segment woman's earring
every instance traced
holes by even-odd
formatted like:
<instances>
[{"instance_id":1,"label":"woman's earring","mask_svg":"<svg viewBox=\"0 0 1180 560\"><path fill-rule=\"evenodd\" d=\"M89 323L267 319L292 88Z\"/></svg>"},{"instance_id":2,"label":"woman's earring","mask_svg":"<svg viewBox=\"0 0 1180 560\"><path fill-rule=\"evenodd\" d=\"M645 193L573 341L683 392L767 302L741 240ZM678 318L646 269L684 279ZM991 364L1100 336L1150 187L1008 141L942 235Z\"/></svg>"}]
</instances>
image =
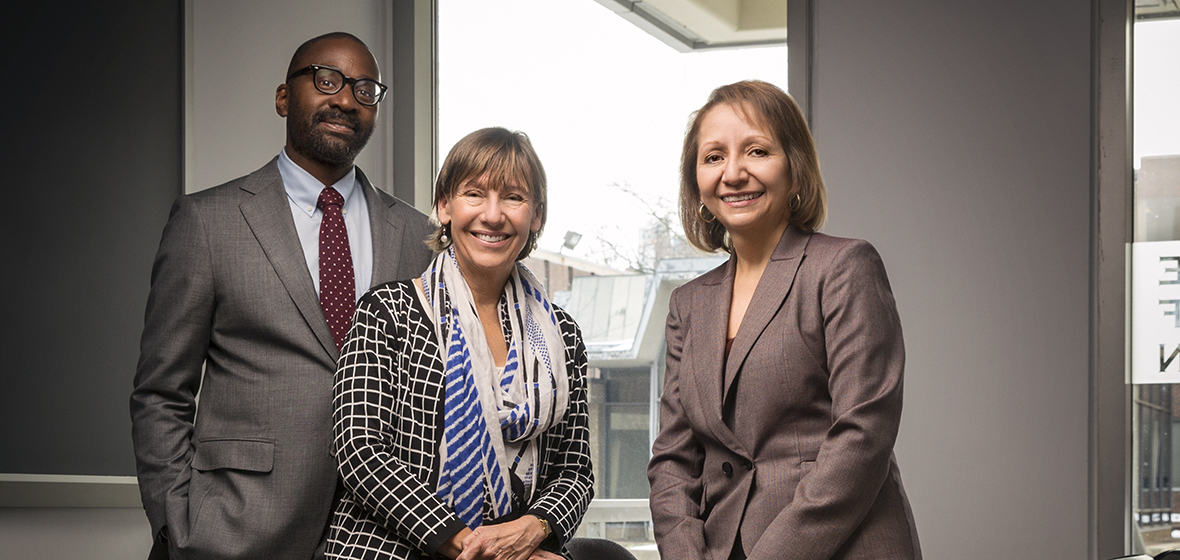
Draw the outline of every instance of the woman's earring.
<instances>
[{"instance_id":1,"label":"woman's earring","mask_svg":"<svg viewBox=\"0 0 1180 560\"><path fill-rule=\"evenodd\" d=\"M791 200L790 204L790 208L793 212L798 209L801 203L801 196L797 192Z\"/></svg>"},{"instance_id":2,"label":"woman's earring","mask_svg":"<svg viewBox=\"0 0 1180 560\"><path fill-rule=\"evenodd\" d=\"M439 238L441 244L446 245L450 243L450 224L449 223L441 225L442 231Z\"/></svg>"},{"instance_id":3,"label":"woman's earring","mask_svg":"<svg viewBox=\"0 0 1180 560\"><path fill-rule=\"evenodd\" d=\"M715 221L716 217L710 213L702 201L698 207L698 213L702 220L703 220L707 223L711 223Z\"/></svg>"}]
</instances>

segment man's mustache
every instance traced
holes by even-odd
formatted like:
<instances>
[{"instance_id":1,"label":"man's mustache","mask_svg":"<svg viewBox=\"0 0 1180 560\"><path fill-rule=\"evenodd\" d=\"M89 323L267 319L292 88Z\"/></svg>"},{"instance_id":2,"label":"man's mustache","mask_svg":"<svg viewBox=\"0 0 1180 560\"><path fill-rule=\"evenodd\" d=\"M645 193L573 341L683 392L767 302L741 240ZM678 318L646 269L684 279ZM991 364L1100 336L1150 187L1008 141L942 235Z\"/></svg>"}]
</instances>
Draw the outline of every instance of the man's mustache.
<instances>
[{"instance_id":1,"label":"man's mustache","mask_svg":"<svg viewBox=\"0 0 1180 560\"><path fill-rule=\"evenodd\" d=\"M354 130L360 130L360 123L358 115L346 113L337 109L330 108L317 112L314 118L313 124L329 121L345 124Z\"/></svg>"}]
</instances>

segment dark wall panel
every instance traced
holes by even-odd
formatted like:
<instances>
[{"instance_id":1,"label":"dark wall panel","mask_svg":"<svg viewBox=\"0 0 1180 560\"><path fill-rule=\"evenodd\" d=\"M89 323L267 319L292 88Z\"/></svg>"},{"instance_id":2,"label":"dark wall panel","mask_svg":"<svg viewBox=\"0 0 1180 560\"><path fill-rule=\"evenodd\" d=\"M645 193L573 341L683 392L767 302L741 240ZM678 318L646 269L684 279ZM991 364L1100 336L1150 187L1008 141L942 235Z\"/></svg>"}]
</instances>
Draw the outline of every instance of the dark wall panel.
<instances>
[{"instance_id":1,"label":"dark wall panel","mask_svg":"<svg viewBox=\"0 0 1180 560\"><path fill-rule=\"evenodd\" d=\"M1 153L4 214L0 224L0 424L0 473L134 475L127 403L136 361L152 260L171 203L181 191L183 163L183 2L116 1L112 2L41 2L3 8L0 26L0 52L5 54Z\"/></svg>"}]
</instances>

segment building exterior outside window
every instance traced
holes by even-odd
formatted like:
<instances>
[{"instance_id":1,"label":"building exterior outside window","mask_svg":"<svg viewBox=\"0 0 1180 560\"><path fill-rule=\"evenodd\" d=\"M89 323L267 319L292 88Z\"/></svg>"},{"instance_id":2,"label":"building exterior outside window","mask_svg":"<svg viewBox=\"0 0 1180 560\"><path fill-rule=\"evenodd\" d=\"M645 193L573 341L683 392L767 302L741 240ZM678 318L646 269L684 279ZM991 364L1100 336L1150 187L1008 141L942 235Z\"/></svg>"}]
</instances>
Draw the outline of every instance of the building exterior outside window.
<instances>
[{"instance_id":1,"label":"building exterior outside window","mask_svg":"<svg viewBox=\"0 0 1180 560\"><path fill-rule=\"evenodd\" d=\"M440 161L459 138L480 127L499 126L528 133L549 177L548 225L528 266L547 284L554 302L570 312L582 328L589 356L591 443L597 492L578 534L612 539L624 543L641 559L657 557L651 533L646 467L655 433L664 359L663 332L671 290L721 263L724 257L695 255L681 242L676 211L680 149L688 119L718 85L756 78L787 89L786 0L753 3L762 12L726 22L728 11L698 10L695 2L627 2L616 0L449 0L437 3L437 154Z\"/></svg>"},{"instance_id":2,"label":"building exterior outside window","mask_svg":"<svg viewBox=\"0 0 1180 560\"><path fill-rule=\"evenodd\" d=\"M1136 22L1134 28L1134 179L1133 238L1131 264L1131 349L1132 481L1131 514L1133 550L1150 554L1180 547L1180 398L1175 394L1180 387L1180 181L1180 110L1174 101L1180 96L1180 11L1174 2L1136 1Z\"/></svg>"}]
</instances>

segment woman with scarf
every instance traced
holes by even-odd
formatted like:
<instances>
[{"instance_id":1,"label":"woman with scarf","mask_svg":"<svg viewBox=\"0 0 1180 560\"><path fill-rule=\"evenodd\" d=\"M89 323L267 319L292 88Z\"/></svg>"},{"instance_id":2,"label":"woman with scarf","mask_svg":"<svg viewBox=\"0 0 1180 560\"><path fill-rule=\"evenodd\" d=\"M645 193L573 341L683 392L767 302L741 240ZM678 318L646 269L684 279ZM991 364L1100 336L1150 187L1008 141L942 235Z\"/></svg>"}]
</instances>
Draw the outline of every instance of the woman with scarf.
<instances>
[{"instance_id":1,"label":"woman with scarf","mask_svg":"<svg viewBox=\"0 0 1180 560\"><path fill-rule=\"evenodd\" d=\"M349 338L342 351L334 386L334 446L343 488L334 513L326 552L329 558L438 558L519 560L560 558L593 496L589 450L585 350L578 327L567 313L548 302L543 285L519 262L531 252L546 221L546 176L525 134L490 127L473 133L458 142L446 159L436 182L434 206L441 225L427 243L440 254L419 278L376 286L360 300Z\"/></svg>"}]
</instances>

